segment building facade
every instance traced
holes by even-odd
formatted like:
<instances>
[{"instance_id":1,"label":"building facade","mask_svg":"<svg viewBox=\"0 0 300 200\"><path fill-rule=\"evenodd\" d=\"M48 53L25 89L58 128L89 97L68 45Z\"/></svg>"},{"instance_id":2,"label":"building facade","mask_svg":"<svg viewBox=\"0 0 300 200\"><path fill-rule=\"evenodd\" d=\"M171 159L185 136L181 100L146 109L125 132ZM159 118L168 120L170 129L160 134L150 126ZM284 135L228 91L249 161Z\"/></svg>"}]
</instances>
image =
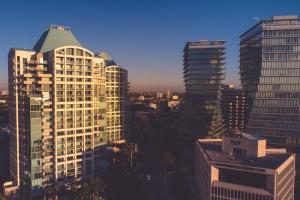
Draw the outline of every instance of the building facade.
<instances>
[{"instance_id":1,"label":"building facade","mask_svg":"<svg viewBox=\"0 0 300 200\"><path fill-rule=\"evenodd\" d=\"M213 41L202 40L194 42L188 42L184 49L184 69L184 80L186 91L186 116L188 129L194 132L198 132L205 133L205 135L218 136L223 134L225 130L225 125L222 116L220 104L220 98L222 82L224 78L224 59L225 49L224 45L225 41Z\"/></svg>"},{"instance_id":2,"label":"building facade","mask_svg":"<svg viewBox=\"0 0 300 200\"><path fill-rule=\"evenodd\" d=\"M225 136L221 139L201 139L196 142L195 163L195 199L204 200L230 199L235 200L294 200L295 167L295 154L286 153L285 149L266 149L266 140L247 134L238 134Z\"/></svg>"},{"instance_id":3,"label":"building facade","mask_svg":"<svg viewBox=\"0 0 300 200\"><path fill-rule=\"evenodd\" d=\"M10 165L11 183L5 185L13 187L26 186L37 192L43 188L53 184L60 185L82 180L98 173L102 146L107 143L106 122L106 85L105 60L82 46L72 33L68 27L50 25L46 30L32 50L20 49L11 49L8 56L9 78L9 97Z\"/></svg>"},{"instance_id":4,"label":"building facade","mask_svg":"<svg viewBox=\"0 0 300 200\"><path fill-rule=\"evenodd\" d=\"M238 130L243 132L247 131L245 129L245 124L244 120L245 116L245 97L242 90L240 89L234 88L234 86L232 85L224 85L222 89L221 96L221 105L223 117L226 124L226 128L227 128L229 132L233 130Z\"/></svg>"},{"instance_id":5,"label":"building facade","mask_svg":"<svg viewBox=\"0 0 300 200\"><path fill-rule=\"evenodd\" d=\"M252 133L256 133L268 139L268 142L273 145L281 145L290 147L295 146L300 146L300 74L300 19L296 16L275 16L268 20L262 20L240 36L240 66L241 82L246 98L246 114L247 132Z\"/></svg>"},{"instance_id":6,"label":"building facade","mask_svg":"<svg viewBox=\"0 0 300 200\"><path fill-rule=\"evenodd\" d=\"M107 131L108 141L113 141L124 140L126 135L127 128L126 123L127 125L128 115L127 111L128 101L128 74L126 70L116 65L105 66L106 78L106 87L107 109Z\"/></svg>"},{"instance_id":7,"label":"building facade","mask_svg":"<svg viewBox=\"0 0 300 200\"><path fill-rule=\"evenodd\" d=\"M123 140L126 138L126 133L128 130L128 102L129 104L128 98L129 86L128 77L128 73L126 69L122 68L115 63L112 59L110 55L104 52L97 53L100 58L104 59L105 63L105 67L106 85L105 83L106 91L106 96L107 108L106 117L107 125L106 129L107 135L107 141L112 142Z\"/></svg>"}]
</instances>

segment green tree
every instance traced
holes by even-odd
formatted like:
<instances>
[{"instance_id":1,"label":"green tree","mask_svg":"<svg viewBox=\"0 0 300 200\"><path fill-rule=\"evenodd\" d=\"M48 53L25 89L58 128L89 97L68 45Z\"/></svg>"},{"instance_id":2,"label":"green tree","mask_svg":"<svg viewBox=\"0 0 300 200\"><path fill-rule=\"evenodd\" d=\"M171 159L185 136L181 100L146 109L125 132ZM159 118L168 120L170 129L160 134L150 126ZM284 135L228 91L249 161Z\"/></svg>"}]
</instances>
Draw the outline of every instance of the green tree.
<instances>
[{"instance_id":1,"label":"green tree","mask_svg":"<svg viewBox=\"0 0 300 200\"><path fill-rule=\"evenodd\" d=\"M103 180L99 177L93 177L88 181L83 183L80 189L79 190L78 195L76 195L75 199L82 200L90 199L99 200L103 200L106 192L107 187L106 186Z\"/></svg>"},{"instance_id":2,"label":"green tree","mask_svg":"<svg viewBox=\"0 0 300 200\"><path fill-rule=\"evenodd\" d=\"M169 152L163 152L161 158L161 165L165 168L169 168L174 166L175 162L175 157Z\"/></svg>"},{"instance_id":3,"label":"green tree","mask_svg":"<svg viewBox=\"0 0 300 200\"><path fill-rule=\"evenodd\" d=\"M5 200L5 198L1 193L0 196L0 200Z\"/></svg>"}]
</instances>

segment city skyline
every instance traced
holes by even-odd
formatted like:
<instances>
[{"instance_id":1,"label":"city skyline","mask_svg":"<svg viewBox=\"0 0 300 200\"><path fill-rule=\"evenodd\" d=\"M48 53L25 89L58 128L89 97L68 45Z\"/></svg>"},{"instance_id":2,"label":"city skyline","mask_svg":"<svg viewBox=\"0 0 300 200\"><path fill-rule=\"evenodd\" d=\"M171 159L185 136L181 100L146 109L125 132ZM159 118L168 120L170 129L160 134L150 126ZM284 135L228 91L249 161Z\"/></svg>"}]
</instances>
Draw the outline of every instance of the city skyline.
<instances>
[{"instance_id":1,"label":"city skyline","mask_svg":"<svg viewBox=\"0 0 300 200\"><path fill-rule=\"evenodd\" d=\"M88 47L95 52L102 50L112 55L118 64L127 68L130 73L129 78L131 91L144 90L161 90L184 91L184 87L182 75L182 49L187 41L206 39L210 40L219 39L226 41L226 83L233 83L239 86L239 36L249 27L253 26L257 22L252 18L268 19L274 15L299 15L299 3L292 0L282 4L282 1L241 1L222 2L218 1L204 2L195 2L191 1L184 4L177 2L114 2L114 3L90 1L85 4L74 2L69 7L68 2L60 2L56 1L40 3L41 2L18 2L17 8L14 1L4 2L0 9L1 27L8 27L2 30L0 40L1 45L0 54L0 88L7 88L7 56L9 48L16 47L32 48L32 43L39 37L38 33L49 24L54 24L70 26L75 34L80 38L84 38L82 42L84 47ZM43 12L31 12L27 10L39 10ZM11 26L16 23L19 26Z\"/></svg>"}]
</instances>

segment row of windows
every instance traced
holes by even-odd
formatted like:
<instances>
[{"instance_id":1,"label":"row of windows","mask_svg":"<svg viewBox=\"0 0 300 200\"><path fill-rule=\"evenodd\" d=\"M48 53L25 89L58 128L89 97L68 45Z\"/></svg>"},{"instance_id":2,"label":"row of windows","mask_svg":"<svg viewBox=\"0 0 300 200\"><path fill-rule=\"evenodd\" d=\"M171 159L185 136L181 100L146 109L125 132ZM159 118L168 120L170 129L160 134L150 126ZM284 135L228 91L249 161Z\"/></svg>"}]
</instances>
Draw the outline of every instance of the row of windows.
<instances>
[{"instance_id":1,"label":"row of windows","mask_svg":"<svg viewBox=\"0 0 300 200\"><path fill-rule=\"evenodd\" d=\"M286 114L300 114L300 106L299 108L297 107L273 107L259 106L255 106L252 111L252 112L257 113L272 113L279 114L277 113Z\"/></svg>"},{"instance_id":2,"label":"row of windows","mask_svg":"<svg viewBox=\"0 0 300 200\"><path fill-rule=\"evenodd\" d=\"M295 76L297 77L287 77L283 76L279 77L274 77L270 76L272 77L260 77L260 82L263 83L271 83L282 84L286 83L284 84L290 83L299 84L300 80L300 75L299 77Z\"/></svg>"},{"instance_id":3,"label":"row of windows","mask_svg":"<svg viewBox=\"0 0 300 200\"><path fill-rule=\"evenodd\" d=\"M61 97L57 97L56 100L56 102L62 103L63 102L71 102L86 101L95 101L97 100L90 97L84 97L86 98L80 97L77 98L73 97L66 97L68 98ZM92 107L90 106L85 106L88 107Z\"/></svg>"},{"instance_id":4,"label":"row of windows","mask_svg":"<svg viewBox=\"0 0 300 200\"><path fill-rule=\"evenodd\" d=\"M218 84L221 82L218 80L194 80L186 79L185 82L187 84ZM221 87L221 86L222 85L218 86Z\"/></svg>"},{"instance_id":5,"label":"row of windows","mask_svg":"<svg viewBox=\"0 0 300 200\"><path fill-rule=\"evenodd\" d=\"M274 45L270 46L263 46L262 49L263 51L278 52L283 52L281 51L288 52L299 52L300 50L300 46L294 45Z\"/></svg>"},{"instance_id":6,"label":"row of windows","mask_svg":"<svg viewBox=\"0 0 300 200\"><path fill-rule=\"evenodd\" d=\"M80 83L82 84L56 84L56 88L59 89L63 90L64 89L66 88L68 90L75 90L75 88L78 90L85 88L85 90L92 90L92 85L90 84L84 84ZM81 81L77 80L77 81L82 82L82 79L81 77L80 79Z\"/></svg>"},{"instance_id":7,"label":"row of windows","mask_svg":"<svg viewBox=\"0 0 300 200\"><path fill-rule=\"evenodd\" d=\"M202 80L200 79L205 80L220 80L225 78L224 75L215 73L216 74L190 74L185 78L188 79L194 79L198 80L198 79Z\"/></svg>"},{"instance_id":8,"label":"row of windows","mask_svg":"<svg viewBox=\"0 0 300 200\"><path fill-rule=\"evenodd\" d=\"M88 82L92 82L95 80L92 78L74 78L68 77L65 79L56 79L56 80L68 82L85 82L83 81ZM63 71L56 71L56 75L60 74L61 75L65 74L64 73ZM67 75L75 75L75 73L71 72L67 72ZM86 76L91 76L91 74L86 74Z\"/></svg>"},{"instance_id":9,"label":"row of windows","mask_svg":"<svg viewBox=\"0 0 300 200\"><path fill-rule=\"evenodd\" d=\"M263 45L271 45L286 44L300 44L300 38L294 38L290 37L292 38L269 38L269 39L267 38L263 39L262 42Z\"/></svg>"},{"instance_id":10,"label":"row of windows","mask_svg":"<svg viewBox=\"0 0 300 200\"><path fill-rule=\"evenodd\" d=\"M278 84L266 85L260 85L262 84L258 85L258 89L259 93L261 91L295 91L293 92L298 91L300 91L300 85L298 84L293 84L285 85L281 84L283 85Z\"/></svg>"},{"instance_id":11,"label":"row of windows","mask_svg":"<svg viewBox=\"0 0 300 200\"><path fill-rule=\"evenodd\" d=\"M57 131L57 135L60 136L70 135L77 134L82 134L84 131L84 129L79 129L77 130L73 130L61 131ZM102 133L95 133L98 131L104 132L105 131L105 127L103 126L99 126L94 128L94 132L90 132L93 130L91 129L85 129L85 134L94 134L96 136ZM59 143L63 143L65 140L65 138L60 138L56 141ZM78 141L82 140L82 136L77 136L76 139ZM91 138L91 135L86 135L86 139Z\"/></svg>"},{"instance_id":12,"label":"row of windows","mask_svg":"<svg viewBox=\"0 0 300 200\"><path fill-rule=\"evenodd\" d=\"M70 117L74 117L75 113L75 111L57 111L56 113L57 117L66 117L64 116ZM84 115L91 115L93 114L93 110L77 110L76 113L77 116Z\"/></svg>"},{"instance_id":13,"label":"row of windows","mask_svg":"<svg viewBox=\"0 0 300 200\"><path fill-rule=\"evenodd\" d=\"M67 71L65 72L61 70L56 70L56 75L67 75L71 76L69 75L84 76L93 76L95 77L92 72L86 72L84 73L80 71L75 71L77 72L73 71ZM66 81L69 81L70 81L70 79L68 80L68 79L67 77ZM74 80L73 78L72 81Z\"/></svg>"},{"instance_id":14,"label":"row of windows","mask_svg":"<svg viewBox=\"0 0 300 200\"><path fill-rule=\"evenodd\" d=\"M300 37L300 29L291 29L289 30L269 30L263 31L263 35L266 36L294 36L299 35Z\"/></svg>"},{"instance_id":15,"label":"row of windows","mask_svg":"<svg viewBox=\"0 0 300 200\"><path fill-rule=\"evenodd\" d=\"M85 116L88 117L92 115L94 111L94 115L96 118L97 114L105 114L106 112L106 110L104 109L95 109L95 110L85 110L85 113L84 110L77 110L76 112L76 116L79 117ZM73 118L74 116L75 118L75 112L71 111L66 111L68 112L62 111L57 111L56 113L57 117L61 117L62 118L59 118L63 120L65 116ZM72 106L72 104L68 104L68 106ZM60 105L58 108L62 108Z\"/></svg>"},{"instance_id":16,"label":"row of windows","mask_svg":"<svg viewBox=\"0 0 300 200\"><path fill-rule=\"evenodd\" d=\"M273 69L275 68L271 69L267 69L263 68L261 72L262 75L270 75L274 76L279 75L287 75L296 76L296 75L300 76L300 62L299 64L299 68L285 69L279 69L281 68Z\"/></svg>"},{"instance_id":17,"label":"row of windows","mask_svg":"<svg viewBox=\"0 0 300 200\"><path fill-rule=\"evenodd\" d=\"M92 54L86 51L80 50L82 49L67 48L65 49L60 49L56 51L56 53L62 55L66 55L64 54L70 55L83 56L92 57Z\"/></svg>"},{"instance_id":18,"label":"row of windows","mask_svg":"<svg viewBox=\"0 0 300 200\"><path fill-rule=\"evenodd\" d=\"M243 200L270 200L274 199L272 197L268 195L264 195L253 193L252 193L241 191L231 189L216 187L212 187L212 199L215 200L227 199L229 198Z\"/></svg>"},{"instance_id":19,"label":"row of windows","mask_svg":"<svg viewBox=\"0 0 300 200\"><path fill-rule=\"evenodd\" d=\"M68 64L74 64L76 61L76 65L81 65L85 64L86 65L90 65L91 67L92 63L92 60L90 59L86 59L76 58L76 59L72 57L64 57L58 56L60 57L56 57L56 59L57 65L58 65L65 62Z\"/></svg>"},{"instance_id":20,"label":"row of windows","mask_svg":"<svg viewBox=\"0 0 300 200\"><path fill-rule=\"evenodd\" d=\"M66 93L63 91L57 91L56 94L57 96L61 96L65 95L65 94L69 96L70 94L71 96L77 94L75 95L80 95L84 96L82 95L90 96L92 95L92 91L90 90L83 92L83 90L80 90L75 93L73 90L69 90L71 91L67 91Z\"/></svg>"},{"instance_id":21,"label":"row of windows","mask_svg":"<svg viewBox=\"0 0 300 200\"><path fill-rule=\"evenodd\" d=\"M300 61L263 61L262 64L263 67L269 67L276 68L274 67L283 68L299 68L300 64Z\"/></svg>"},{"instance_id":22,"label":"row of windows","mask_svg":"<svg viewBox=\"0 0 300 200\"><path fill-rule=\"evenodd\" d=\"M276 92L278 91L274 92L264 92L261 91L256 94L256 97L261 98L300 98L300 92Z\"/></svg>"},{"instance_id":23,"label":"row of windows","mask_svg":"<svg viewBox=\"0 0 300 200\"><path fill-rule=\"evenodd\" d=\"M299 122L300 120L300 115L286 115L288 114L283 115L279 113L280 114L262 114L252 113L251 115L251 119L256 120L263 120L278 121L282 121Z\"/></svg>"},{"instance_id":24,"label":"row of windows","mask_svg":"<svg viewBox=\"0 0 300 200\"><path fill-rule=\"evenodd\" d=\"M275 106L299 106L300 108L300 99L255 99L254 105L258 105L262 106L266 105Z\"/></svg>"},{"instance_id":25,"label":"row of windows","mask_svg":"<svg viewBox=\"0 0 300 200\"><path fill-rule=\"evenodd\" d=\"M263 59L266 60L296 60L300 59L300 54L298 53L263 53L262 56Z\"/></svg>"},{"instance_id":26,"label":"row of windows","mask_svg":"<svg viewBox=\"0 0 300 200\"><path fill-rule=\"evenodd\" d=\"M63 64L56 64L56 70L69 70L84 71L92 71L93 69L93 67L89 65L84 66L82 65L75 65L65 64L67 65ZM104 67L103 70L104 72Z\"/></svg>"},{"instance_id":27,"label":"row of windows","mask_svg":"<svg viewBox=\"0 0 300 200\"><path fill-rule=\"evenodd\" d=\"M190 59L185 63L184 64L185 66L192 65L200 65L204 64L205 65L210 64L214 66L217 65L221 66L222 64L223 66L222 59L218 58L219 59L206 59L202 58L204 59Z\"/></svg>"},{"instance_id":28,"label":"row of windows","mask_svg":"<svg viewBox=\"0 0 300 200\"><path fill-rule=\"evenodd\" d=\"M278 129L270 129L263 127L262 128L258 127L251 127L251 120L248 124L249 131L251 128L251 132L258 133L265 137L265 136L270 138L269 142L271 143L284 144L284 143L292 145L297 145L297 141L296 138L287 137L287 136L291 136L294 137L294 136L299 134L299 130L290 129L286 130ZM300 144L299 142L298 144Z\"/></svg>"},{"instance_id":29,"label":"row of windows","mask_svg":"<svg viewBox=\"0 0 300 200\"><path fill-rule=\"evenodd\" d=\"M254 127L261 127L268 128L284 130L283 129L299 130L300 128L300 123L291 122L287 122L271 121L255 121L252 116L251 121L251 126ZM258 120L260 120L259 118Z\"/></svg>"}]
</instances>

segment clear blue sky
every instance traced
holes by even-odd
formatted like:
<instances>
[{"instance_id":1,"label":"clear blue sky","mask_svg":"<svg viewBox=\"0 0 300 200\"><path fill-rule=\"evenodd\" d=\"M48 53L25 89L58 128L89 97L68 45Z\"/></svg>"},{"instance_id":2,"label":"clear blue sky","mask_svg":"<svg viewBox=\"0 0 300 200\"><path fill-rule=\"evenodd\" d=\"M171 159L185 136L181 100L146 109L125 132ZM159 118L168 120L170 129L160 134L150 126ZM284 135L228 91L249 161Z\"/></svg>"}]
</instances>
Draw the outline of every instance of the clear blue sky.
<instances>
[{"instance_id":1,"label":"clear blue sky","mask_svg":"<svg viewBox=\"0 0 300 200\"><path fill-rule=\"evenodd\" d=\"M95 52L103 50L109 53L120 66L128 69L132 90L172 90L183 91L182 66L182 50L186 42L202 39L221 39L227 41L226 70L226 82L239 84L238 65L239 60L238 53L239 35L255 24L254 16L262 19L269 18L274 15L300 15L300 0L197 0L193 1L183 0L165 1L161 0L141 1L83 0L68 0L31 1L1 0L0 5L0 88L7 87L7 54L10 47L32 48L44 29L49 24L54 24L70 26L73 32L84 46Z\"/></svg>"}]
</instances>

